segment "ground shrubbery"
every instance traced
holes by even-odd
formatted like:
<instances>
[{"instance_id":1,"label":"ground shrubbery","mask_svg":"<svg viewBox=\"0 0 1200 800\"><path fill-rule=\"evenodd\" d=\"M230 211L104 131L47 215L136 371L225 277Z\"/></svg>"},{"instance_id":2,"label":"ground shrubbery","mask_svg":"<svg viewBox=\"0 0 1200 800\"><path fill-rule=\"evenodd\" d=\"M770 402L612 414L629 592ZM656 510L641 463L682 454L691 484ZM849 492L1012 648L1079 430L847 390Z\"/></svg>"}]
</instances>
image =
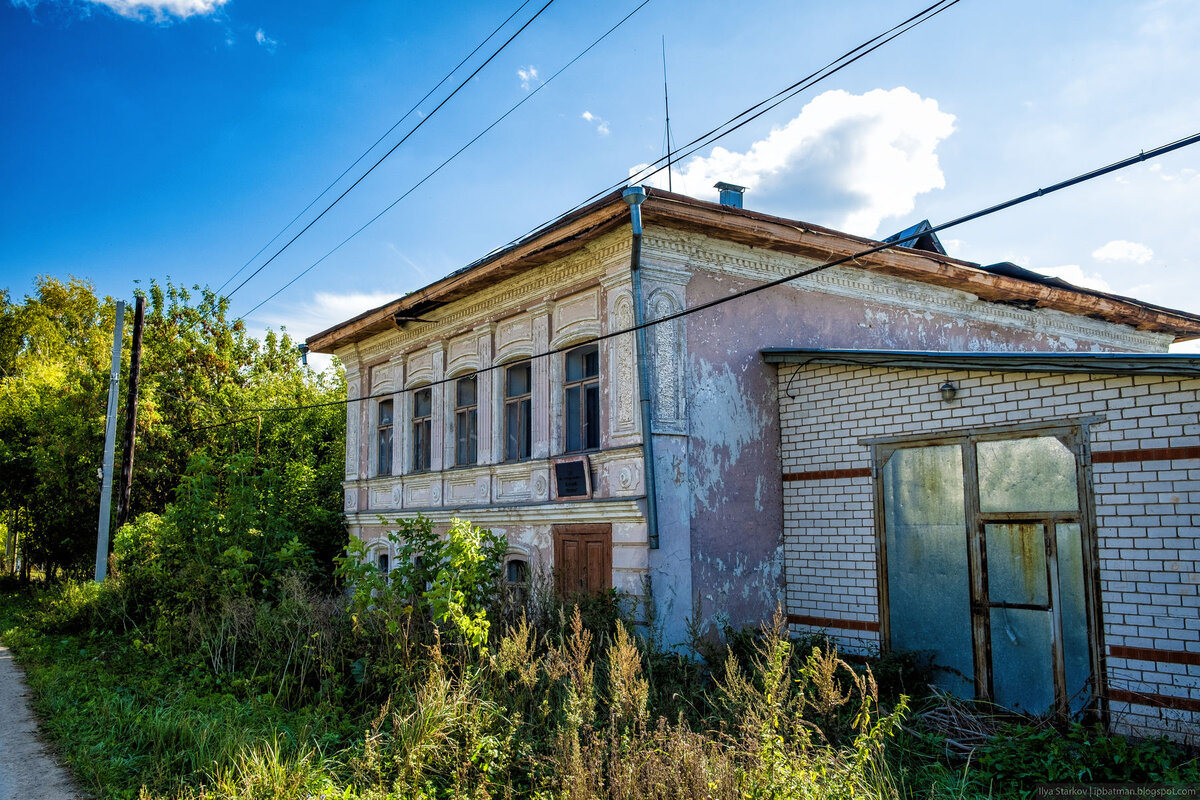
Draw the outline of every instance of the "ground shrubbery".
<instances>
[{"instance_id":1,"label":"ground shrubbery","mask_svg":"<svg viewBox=\"0 0 1200 800\"><path fill-rule=\"evenodd\" d=\"M790 642L780 619L757 632L726 632L727 648L708 646L698 660L655 648L613 596L588 603L588 615L540 591L528 609L507 608L499 580L503 541L464 522L438 537L427 520L397 521L398 566L388 582L353 550L340 564L339 574L354 590L333 596L314 589L284 533L266 534L262 520L236 508L238 492L221 492L189 508L182 504L121 531L113 579L104 584L66 583L32 593L9 592L0 606L0 633L25 664L49 731L87 790L112 798L611 798L791 798L1028 796L1035 781L1196 780L1200 773L1179 748L1161 742L1136 744L1089 729L1020 728L1020 721L997 723L1000 733L968 759L948 756L944 739L927 729L902 693L918 688L929 664L918 657L897 655L876 664L887 683L881 688L872 669L846 663L823 641ZM191 517L207 503L218 512L203 526Z\"/></svg>"}]
</instances>

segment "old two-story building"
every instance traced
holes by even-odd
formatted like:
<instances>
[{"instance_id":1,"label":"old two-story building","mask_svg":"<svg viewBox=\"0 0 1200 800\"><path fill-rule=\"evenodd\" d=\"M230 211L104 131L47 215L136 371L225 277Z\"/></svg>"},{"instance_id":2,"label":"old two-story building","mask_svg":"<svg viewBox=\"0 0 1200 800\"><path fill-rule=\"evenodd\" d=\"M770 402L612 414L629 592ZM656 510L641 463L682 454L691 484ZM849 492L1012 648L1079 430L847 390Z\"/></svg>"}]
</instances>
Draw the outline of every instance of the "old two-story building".
<instances>
[{"instance_id":1,"label":"old two-story building","mask_svg":"<svg viewBox=\"0 0 1200 800\"><path fill-rule=\"evenodd\" d=\"M1200 718L1200 602L1196 597L1200 499L1200 428L1196 358L1164 355L1170 342L1200 336L1200 317L1074 286L1006 264L987 267L949 257L918 227L902 234L905 246L854 257L879 243L740 208L740 188L726 186L721 205L653 189L615 192L428 286L309 338L311 350L336 354L348 371L346 514L351 531L388 564L387 519L421 513L443 526L457 516L508 536L510 581L551 574L566 591L618 590L644 602L668 644L684 641L689 622L706 629L759 623L783 602L795 630L827 630L852 646L934 650L950 689L1032 711L1096 709L1123 713L1127 725L1187 732ZM780 279L848 257L845 262L789 281Z\"/></svg>"}]
</instances>

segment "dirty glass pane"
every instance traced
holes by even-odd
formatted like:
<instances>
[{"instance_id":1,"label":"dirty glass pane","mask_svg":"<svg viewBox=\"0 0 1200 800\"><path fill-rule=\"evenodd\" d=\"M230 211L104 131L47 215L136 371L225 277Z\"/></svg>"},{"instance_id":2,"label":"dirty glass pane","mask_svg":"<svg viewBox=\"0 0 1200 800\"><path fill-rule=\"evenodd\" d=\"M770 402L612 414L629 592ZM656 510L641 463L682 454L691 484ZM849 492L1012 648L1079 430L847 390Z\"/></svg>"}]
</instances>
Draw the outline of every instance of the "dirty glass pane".
<instances>
[{"instance_id":1,"label":"dirty glass pane","mask_svg":"<svg viewBox=\"0 0 1200 800\"><path fill-rule=\"evenodd\" d=\"M566 420L566 436L565 451L570 452L582 450L584 446L582 438L583 432L581 420L580 386L569 387L565 392Z\"/></svg>"},{"instance_id":2,"label":"dirty glass pane","mask_svg":"<svg viewBox=\"0 0 1200 800\"><path fill-rule=\"evenodd\" d=\"M1076 523L1063 523L1056 526L1060 605L1067 695L1072 715L1087 707L1091 699L1091 663L1087 627L1086 606L1080 525Z\"/></svg>"},{"instance_id":3,"label":"dirty glass pane","mask_svg":"<svg viewBox=\"0 0 1200 800\"><path fill-rule=\"evenodd\" d=\"M1006 708L1032 714L1043 714L1054 711L1053 659L1050 611L1002 608L991 608L992 683L995 702Z\"/></svg>"},{"instance_id":4,"label":"dirty glass pane","mask_svg":"<svg viewBox=\"0 0 1200 800\"><path fill-rule=\"evenodd\" d=\"M945 669L938 674L937 685L967 698L974 695L967 541L964 501L962 451L958 445L898 449L889 459L883 471L884 519L886 539L891 645L894 650L933 650L936 663Z\"/></svg>"},{"instance_id":5,"label":"dirty glass pane","mask_svg":"<svg viewBox=\"0 0 1200 800\"><path fill-rule=\"evenodd\" d=\"M1068 511L1077 509L1076 466L1074 454L1054 436L978 442L977 451L980 510L984 512Z\"/></svg>"},{"instance_id":6,"label":"dirty glass pane","mask_svg":"<svg viewBox=\"0 0 1200 800\"><path fill-rule=\"evenodd\" d=\"M510 398L528 394L531 390L531 369L529 363L525 363L506 368L506 387L505 396Z\"/></svg>"},{"instance_id":7,"label":"dirty glass pane","mask_svg":"<svg viewBox=\"0 0 1200 800\"><path fill-rule=\"evenodd\" d=\"M1045 540L1042 524L1037 523L1004 523L985 525L988 597L991 602L1047 605L1049 601Z\"/></svg>"},{"instance_id":8,"label":"dirty glass pane","mask_svg":"<svg viewBox=\"0 0 1200 800\"><path fill-rule=\"evenodd\" d=\"M426 388L417 390L413 394L413 398L414 408L413 413L414 417L425 417L431 415L432 403L431 389Z\"/></svg>"},{"instance_id":9,"label":"dirty glass pane","mask_svg":"<svg viewBox=\"0 0 1200 800\"><path fill-rule=\"evenodd\" d=\"M477 382L475 376L459 379L456 383L456 406L459 408L476 405L476 396Z\"/></svg>"},{"instance_id":10,"label":"dirty glass pane","mask_svg":"<svg viewBox=\"0 0 1200 800\"><path fill-rule=\"evenodd\" d=\"M583 380L589 377L594 377L598 375L598 345L586 345L567 352L566 358L566 381L571 382Z\"/></svg>"}]
</instances>

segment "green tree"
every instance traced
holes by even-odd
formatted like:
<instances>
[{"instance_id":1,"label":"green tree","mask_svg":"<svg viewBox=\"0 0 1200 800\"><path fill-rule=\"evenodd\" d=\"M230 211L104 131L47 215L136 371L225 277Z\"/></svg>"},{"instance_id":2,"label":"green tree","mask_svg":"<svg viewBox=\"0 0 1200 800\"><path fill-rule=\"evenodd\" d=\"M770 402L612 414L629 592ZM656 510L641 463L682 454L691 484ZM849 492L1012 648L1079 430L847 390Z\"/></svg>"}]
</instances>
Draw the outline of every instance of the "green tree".
<instances>
[{"instance_id":1,"label":"green tree","mask_svg":"<svg viewBox=\"0 0 1200 800\"><path fill-rule=\"evenodd\" d=\"M300 363L296 346L287 335L270 332L260 341L249 335L241 321L226 318L227 301L211 291L151 283L143 339L142 374L131 512L165 513L182 489L185 475L209 474L214 482L211 513L216 514L243 477L254 482L253 498L262 517L255 528L275 540L296 541L313 559L318 579L332 581L332 559L344 546L345 534L340 512L345 410L337 401L344 396L344 377L339 368L320 374ZM94 552L99 489L97 477L103 441L115 299L97 297L90 282L41 277L23 303L13 303L5 291L0 300L0 510L21 509L28 524L21 557L27 562L84 571ZM235 481L226 466L236 461L240 471ZM126 343L123 375L127 375L129 347Z\"/></svg>"}]
</instances>

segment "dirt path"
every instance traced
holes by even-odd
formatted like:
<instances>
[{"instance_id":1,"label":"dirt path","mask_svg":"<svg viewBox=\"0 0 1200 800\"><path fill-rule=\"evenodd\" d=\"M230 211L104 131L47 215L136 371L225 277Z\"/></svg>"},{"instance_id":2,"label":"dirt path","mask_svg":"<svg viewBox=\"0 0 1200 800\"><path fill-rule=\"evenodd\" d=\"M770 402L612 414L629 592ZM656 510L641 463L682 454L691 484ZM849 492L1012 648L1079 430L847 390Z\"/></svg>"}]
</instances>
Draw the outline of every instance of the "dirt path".
<instances>
[{"instance_id":1,"label":"dirt path","mask_svg":"<svg viewBox=\"0 0 1200 800\"><path fill-rule=\"evenodd\" d=\"M67 772L52 759L45 745L38 738L36 721L29 707L29 692L24 682L23 673L12 657L11 651L0 645L0 800L72 800L83 796L73 784Z\"/></svg>"}]
</instances>

